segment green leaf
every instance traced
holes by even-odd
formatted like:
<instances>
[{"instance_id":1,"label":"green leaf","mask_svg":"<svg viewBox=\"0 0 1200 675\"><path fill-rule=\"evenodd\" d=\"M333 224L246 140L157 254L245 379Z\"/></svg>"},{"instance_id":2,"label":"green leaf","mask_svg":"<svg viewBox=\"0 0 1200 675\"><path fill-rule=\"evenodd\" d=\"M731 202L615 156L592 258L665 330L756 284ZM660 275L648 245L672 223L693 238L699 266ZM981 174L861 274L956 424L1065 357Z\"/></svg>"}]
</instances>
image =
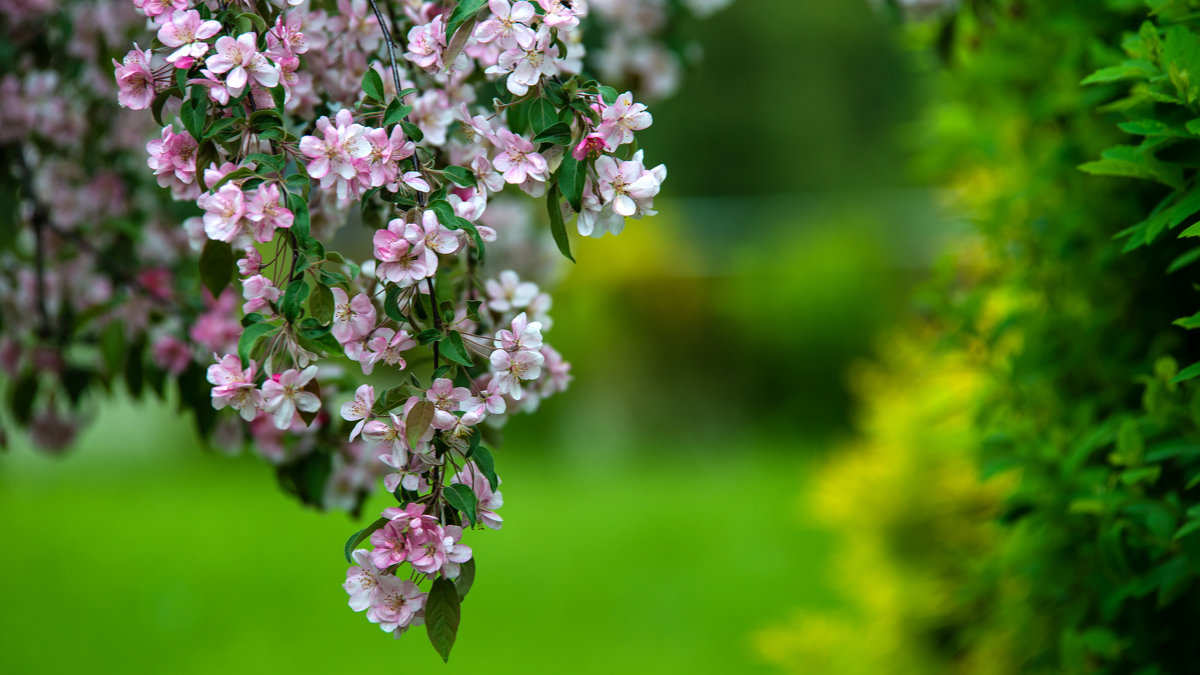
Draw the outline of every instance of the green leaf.
<instances>
[{"instance_id":1,"label":"green leaf","mask_svg":"<svg viewBox=\"0 0 1200 675\"><path fill-rule=\"evenodd\" d=\"M440 341L443 336L439 329L431 328L420 331L414 338L422 345L426 345L431 343Z\"/></svg>"},{"instance_id":2,"label":"green leaf","mask_svg":"<svg viewBox=\"0 0 1200 675\"><path fill-rule=\"evenodd\" d=\"M362 88L368 98L381 102L384 100L383 85L381 77L377 71L373 68L367 68L362 80Z\"/></svg>"},{"instance_id":3,"label":"green leaf","mask_svg":"<svg viewBox=\"0 0 1200 675\"><path fill-rule=\"evenodd\" d=\"M1184 128L1168 124L1159 120L1151 119L1144 119L1120 123L1118 126L1121 130L1134 135L1158 137L1159 136L1189 138L1193 135Z\"/></svg>"},{"instance_id":4,"label":"green leaf","mask_svg":"<svg viewBox=\"0 0 1200 675\"><path fill-rule=\"evenodd\" d=\"M221 293L229 284L234 274L235 264L232 248L229 243L209 239L205 244L199 260L199 272L202 283L212 294L214 298L219 297Z\"/></svg>"},{"instance_id":5,"label":"green leaf","mask_svg":"<svg viewBox=\"0 0 1200 675\"><path fill-rule=\"evenodd\" d=\"M572 132L569 125L561 122L556 122L533 137L533 143L549 143L557 145L570 145L572 140Z\"/></svg>"},{"instance_id":6,"label":"green leaf","mask_svg":"<svg viewBox=\"0 0 1200 675\"><path fill-rule=\"evenodd\" d=\"M245 328L238 341L238 354L243 367L247 367L250 360L250 355L256 343L262 338L278 331L278 327L268 323L258 323Z\"/></svg>"},{"instance_id":7,"label":"green leaf","mask_svg":"<svg viewBox=\"0 0 1200 675\"><path fill-rule=\"evenodd\" d=\"M250 23L257 33L265 33L267 30L267 26L265 20L260 16L254 13L248 12L240 13L236 18L237 21L247 21Z\"/></svg>"},{"instance_id":8,"label":"green leaf","mask_svg":"<svg viewBox=\"0 0 1200 675\"><path fill-rule=\"evenodd\" d=\"M563 255L573 262L576 262L570 251L570 244L562 214L558 185L554 185L550 189L547 198L547 205L552 235L556 244Z\"/></svg>"},{"instance_id":9,"label":"green leaf","mask_svg":"<svg viewBox=\"0 0 1200 675\"><path fill-rule=\"evenodd\" d=\"M289 193L287 200L289 209L293 214L293 223L290 230L298 239L302 241L311 237L310 230L310 216L307 201L298 195Z\"/></svg>"},{"instance_id":10,"label":"green leaf","mask_svg":"<svg viewBox=\"0 0 1200 675\"><path fill-rule=\"evenodd\" d=\"M1141 464L1144 452L1144 444L1136 419L1126 419L1122 423L1117 432L1115 456L1110 458L1114 463L1129 466Z\"/></svg>"},{"instance_id":11,"label":"green leaf","mask_svg":"<svg viewBox=\"0 0 1200 675\"><path fill-rule=\"evenodd\" d=\"M331 322L335 306L335 301L330 288L325 285L317 285L309 300L310 315L323 323Z\"/></svg>"},{"instance_id":12,"label":"green leaf","mask_svg":"<svg viewBox=\"0 0 1200 675\"><path fill-rule=\"evenodd\" d=\"M389 519L380 517L365 528L353 534L347 541L344 548L345 558L348 563L353 563L352 552L375 531L385 526L389 521Z\"/></svg>"},{"instance_id":13,"label":"green leaf","mask_svg":"<svg viewBox=\"0 0 1200 675\"><path fill-rule=\"evenodd\" d=\"M1192 316L1178 319L1173 322L1173 325L1179 326L1189 330L1197 328L1200 328L1200 311Z\"/></svg>"},{"instance_id":14,"label":"green leaf","mask_svg":"<svg viewBox=\"0 0 1200 675\"><path fill-rule=\"evenodd\" d=\"M400 125L405 135L411 140L419 144L424 138L423 132L413 123L406 121L400 121Z\"/></svg>"},{"instance_id":15,"label":"green leaf","mask_svg":"<svg viewBox=\"0 0 1200 675\"><path fill-rule=\"evenodd\" d=\"M532 130L534 134L540 134L547 129L558 123L558 110L550 101L543 97L540 97L533 100L530 105L529 112L529 119Z\"/></svg>"},{"instance_id":16,"label":"green leaf","mask_svg":"<svg viewBox=\"0 0 1200 675\"><path fill-rule=\"evenodd\" d=\"M383 306L385 314L391 319L395 321L406 321L405 317L400 311L398 304L398 299L402 290L399 286L391 285L386 292Z\"/></svg>"},{"instance_id":17,"label":"green leaf","mask_svg":"<svg viewBox=\"0 0 1200 675\"><path fill-rule=\"evenodd\" d=\"M470 170L462 166L451 165L442 169L443 174L457 185L464 187L472 187L476 186L476 179L474 173Z\"/></svg>"},{"instance_id":18,"label":"green leaf","mask_svg":"<svg viewBox=\"0 0 1200 675\"><path fill-rule=\"evenodd\" d=\"M1182 189L1182 171L1180 166L1161 162L1139 147L1120 145L1103 151L1101 160L1086 163L1079 166L1080 170L1090 174L1155 180L1177 189Z\"/></svg>"},{"instance_id":19,"label":"green leaf","mask_svg":"<svg viewBox=\"0 0 1200 675\"><path fill-rule=\"evenodd\" d=\"M385 113L383 122L384 126L390 126L403 120L413 110L412 106L402 104L399 98L395 98L388 107Z\"/></svg>"},{"instance_id":20,"label":"green leaf","mask_svg":"<svg viewBox=\"0 0 1200 675\"><path fill-rule=\"evenodd\" d=\"M224 176L208 189L215 191L225 184L234 181L246 179L257 175L254 169L249 167L241 167L230 172Z\"/></svg>"},{"instance_id":21,"label":"green leaf","mask_svg":"<svg viewBox=\"0 0 1200 675\"><path fill-rule=\"evenodd\" d=\"M487 4L488 0L459 0L458 4L451 13L446 24L446 34L448 43L452 40L461 25L471 18L481 9Z\"/></svg>"},{"instance_id":22,"label":"green leaf","mask_svg":"<svg viewBox=\"0 0 1200 675\"><path fill-rule=\"evenodd\" d=\"M1198 530L1200 530L1200 519L1195 520L1191 520L1179 529L1174 536L1173 539L1177 540L1181 539Z\"/></svg>"},{"instance_id":23,"label":"green leaf","mask_svg":"<svg viewBox=\"0 0 1200 675\"><path fill-rule=\"evenodd\" d=\"M1162 466L1154 466L1142 467L1124 471L1120 475L1120 480L1125 484L1131 486L1141 482L1146 482L1153 484L1158 478L1161 473Z\"/></svg>"},{"instance_id":24,"label":"green leaf","mask_svg":"<svg viewBox=\"0 0 1200 675\"><path fill-rule=\"evenodd\" d=\"M1176 384L1182 382L1192 379L1200 375L1200 362L1191 365L1183 369L1179 374L1172 378L1171 382Z\"/></svg>"},{"instance_id":25,"label":"green leaf","mask_svg":"<svg viewBox=\"0 0 1200 675\"><path fill-rule=\"evenodd\" d=\"M476 522L477 497L467 484L456 484L447 485L443 492L446 502L466 516L473 526Z\"/></svg>"},{"instance_id":26,"label":"green leaf","mask_svg":"<svg viewBox=\"0 0 1200 675\"><path fill-rule=\"evenodd\" d=\"M281 312L288 321L293 321L299 316L304 302L307 298L310 292L310 288L303 277L289 283L281 302Z\"/></svg>"},{"instance_id":27,"label":"green leaf","mask_svg":"<svg viewBox=\"0 0 1200 675\"><path fill-rule=\"evenodd\" d=\"M406 435L411 446L415 449L415 444L428 430L434 417L435 409L432 403L428 401L419 401L412 408L405 419Z\"/></svg>"},{"instance_id":28,"label":"green leaf","mask_svg":"<svg viewBox=\"0 0 1200 675\"><path fill-rule=\"evenodd\" d=\"M476 567L474 558L472 557L465 562L460 564L460 575L453 580L459 596L460 601L464 600L474 583Z\"/></svg>"},{"instance_id":29,"label":"green leaf","mask_svg":"<svg viewBox=\"0 0 1200 675\"><path fill-rule=\"evenodd\" d=\"M1166 271L1168 275L1191 264L1200 258L1200 247L1197 247L1177 257L1171 262Z\"/></svg>"},{"instance_id":30,"label":"green leaf","mask_svg":"<svg viewBox=\"0 0 1200 675\"><path fill-rule=\"evenodd\" d=\"M209 124L203 135L203 138L211 138L217 135L231 126L237 121L233 118L218 118Z\"/></svg>"},{"instance_id":31,"label":"green leaf","mask_svg":"<svg viewBox=\"0 0 1200 675\"><path fill-rule=\"evenodd\" d=\"M1087 77L1080 83L1084 85L1114 82L1122 80L1135 78L1146 79L1157 76L1159 72L1158 68L1152 63L1142 60L1129 60L1120 65L1100 69Z\"/></svg>"},{"instance_id":32,"label":"green leaf","mask_svg":"<svg viewBox=\"0 0 1200 675\"><path fill-rule=\"evenodd\" d=\"M443 576L435 580L426 600L425 611L425 620L428 637L436 650L446 663L454 643L461 618L461 599L454 583Z\"/></svg>"},{"instance_id":33,"label":"green leaf","mask_svg":"<svg viewBox=\"0 0 1200 675\"><path fill-rule=\"evenodd\" d=\"M600 95L605 105L610 106L614 104L619 95L619 94L615 88L608 86L600 86L598 89Z\"/></svg>"},{"instance_id":34,"label":"green leaf","mask_svg":"<svg viewBox=\"0 0 1200 675\"><path fill-rule=\"evenodd\" d=\"M483 446L479 446L472 452L471 457L482 474L487 478L492 490L498 490L499 486L499 480L494 468L494 459L489 449Z\"/></svg>"},{"instance_id":35,"label":"green leaf","mask_svg":"<svg viewBox=\"0 0 1200 675\"><path fill-rule=\"evenodd\" d=\"M575 159L570 153L565 153L557 175L557 184L560 191L567 200L573 210L578 213L582 211L582 201L583 191L586 180L586 162L581 162Z\"/></svg>"},{"instance_id":36,"label":"green leaf","mask_svg":"<svg viewBox=\"0 0 1200 675\"><path fill-rule=\"evenodd\" d=\"M441 355L454 362L469 367L474 365L462 341L461 335L456 331L451 331L446 339L442 341L440 351Z\"/></svg>"}]
</instances>

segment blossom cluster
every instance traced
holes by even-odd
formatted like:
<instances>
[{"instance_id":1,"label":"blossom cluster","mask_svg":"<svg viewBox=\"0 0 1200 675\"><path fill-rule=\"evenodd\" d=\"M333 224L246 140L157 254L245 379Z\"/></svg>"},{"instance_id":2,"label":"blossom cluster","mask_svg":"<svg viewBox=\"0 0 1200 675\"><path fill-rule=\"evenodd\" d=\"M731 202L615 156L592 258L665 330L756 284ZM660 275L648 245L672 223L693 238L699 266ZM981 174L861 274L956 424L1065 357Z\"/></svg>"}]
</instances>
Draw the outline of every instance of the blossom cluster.
<instances>
[{"instance_id":1,"label":"blossom cluster","mask_svg":"<svg viewBox=\"0 0 1200 675\"><path fill-rule=\"evenodd\" d=\"M0 147L9 167L2 178L23 227L12 241L0 236L0 295L6 332L0 343L0 366L13 380L14 417L54 448L69 443L90 393L123 381L136 396L146 387L165 397L170 385L214 446L235 449L248 445L274 465L282 485L308 505L359 512L370 493L382 486L398 503L348 543L350 605L395 635L465 597L475 567L467 539L474 528L500 529L500 484L491 450L508 415L536 411L541 400L567 389L571 367L543 336L552 329L551 302L526 258L539 236L571 259L567 223L588 237L621 232L627 219L651 215L667 169L648 165L636 135L654 122L645 104L584 74L596 70L644 79L636 70L602 67L604 50L588 54L582 34L598 17L607 40L655 34L624 15L632 3L621 0L403 0L383 9L373 0L273 0L255 5L197 0L123 0L64 8L73 29L29 33L52 7L4 5L5 28L18 53L43 49L0 77ZM528 198L544 199L543 232L532 232ZM161 190L130 199L122 186L153 180ZM640 0L642 18L671 12L666 2ZM107 44L133 44L120 59L104 54ZM430 635L444 657L454 639ZM698 13L723 3L690 1ZM83 73L77 83L58 80L67 71Z\"/></svg>"}]
</instances>

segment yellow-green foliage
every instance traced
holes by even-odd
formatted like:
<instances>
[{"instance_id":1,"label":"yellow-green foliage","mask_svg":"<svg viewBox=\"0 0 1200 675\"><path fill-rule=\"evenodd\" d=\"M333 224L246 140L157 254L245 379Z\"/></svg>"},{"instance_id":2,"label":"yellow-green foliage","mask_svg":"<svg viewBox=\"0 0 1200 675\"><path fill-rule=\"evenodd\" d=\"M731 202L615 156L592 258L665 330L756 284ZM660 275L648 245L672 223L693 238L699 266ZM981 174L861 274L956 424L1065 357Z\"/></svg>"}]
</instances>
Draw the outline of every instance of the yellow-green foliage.
<instances>
[{"instance_id":1,"label":"yellow-green foliage","mask_svg":"<svg viewBox=\"0 0 1200 675\"><path fill-rule=\"evenodd\" d=\"M833 455L816 480L812 496L802 507L816 512L827 525L845 535L833 575L852 609L838 616L798 612L789 623L764 629L755 636L756 649L764 659L797 673L924 673L928 672L1013 673L1011 637L1000 631L983 635L947 662L941 640L959 638L959 628L996 604L994 588L976 589L975 578L993 575L992 557L1000 547L1000 533L991 521L1012 483L1008 475L981 481L972 449L979 443L972 423L984 375L973 357L961 352L934 353L927 347L932 337L927 330L889 340L883 363L860 369L854 376L855 388L862 401L861 438ZM1004 593L1020 596L1020 588L1004 588Z\"/></svg>"}]
</instances>

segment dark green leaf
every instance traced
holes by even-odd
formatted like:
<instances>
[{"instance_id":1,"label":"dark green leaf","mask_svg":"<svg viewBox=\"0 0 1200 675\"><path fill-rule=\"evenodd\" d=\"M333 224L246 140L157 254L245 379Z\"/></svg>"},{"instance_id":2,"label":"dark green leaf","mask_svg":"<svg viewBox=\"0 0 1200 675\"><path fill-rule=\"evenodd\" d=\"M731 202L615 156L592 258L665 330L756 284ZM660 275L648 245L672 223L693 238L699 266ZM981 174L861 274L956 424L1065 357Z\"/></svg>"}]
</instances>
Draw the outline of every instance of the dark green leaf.
<instances>
[{"instance_id":1,"label":"dark green leaf","mask_svg":"<svg viewBox=\"0 0 1200 675\"><path fill-rule=\"evenodd\" d=\"M353 551L375 531L382 528L389 522L389 518L379 518L363 529L352 535L347 541L344 550L346 560L349 564L354 562L352 556Z\"/></svg>"},{"instance_id":2,"label":"dark green leaf","mask_svg":"<svg viewBox=\"0 0 1200 675\"><path fill-rule=\"evenodd\" d=\"M410 139L419 144L424 138L423 132L413 123L406 121L401 121L400 125L405 135Z\"/></svg>"},{"instance_id":3,"label":"dark green leaf","mask_svg":"<svg viewBox=\"0 0 1200 675\"><path fill-rule=\"evenodd\" d=\"M235 268L235 262L231 246L227 243L213 240L207 240L199 260L199 272L202 283L212 294L214 298L219 297L221 293L229 284L233 276Z\"/></svg>"},{"instance_id":4,"label":"dark green leaf","mask_svg":"<svg viewBox=\"0 0 1200 675\"><path fill-rule=\"evenodd\" d=\"M468 485L456 483L446 486L443 492L447 503L466 516L473 526L476 522L477 498Z\"/></svg>"},{"instance_id":5,"label":"dark green leaf","mask_svg":"<svg viewBox=\"0 0 1200 675\"><path fill-rule=\"evenodd\" d=\"M476 184L476 179L474 173L470 170L464 167L452 165L441 170L448 178L456 184L463 187L474 187Z\"/></svg>"},{"instance_id":6,"label":"dark green leaf","mask_svg":"<svg viewBox=\"0 0 1200 675\"><path fill-rule=\"evenodd\" d=\"M1101 69L1091 74L1080 83L1084 85L1113 82L1128 79L1136 78L1147 79L1158 75L1160 70L1152 63L1140 60L1130 60L1120 65Z\"/></svg>"},{"instance_id":7,"label":"dark green leaf","mask_svg":"<svg viewBox=\"0 0 1200 675\"><path fill-rule=\"evenodd\" d=\"M446 30L447 42L451 41L458 31L459 27L461 26L487 4L488 0L459 0L458 4L451 13L446 23Z\"/></svg>"},{"instance_id":8,"label":"dark green leaf","mask_svg":"<svg viewBox=\"0 0 1200 675\"><path fill-rule=\"evenodd\" d=\"M581 162L575 159L570 153L565 153L557 175L557 186L573 210L578 213L582 211L582 201L583 191L586 180L586 162Z\"/></svg>"},{"instance_id":9,"label":"dark green leaf","mask_svg":"<svg viewBox=\"0 0 1200 675\"><path fill-rule=\"evenodd\" d=\"M310 314L313 317L324 323L332 320L335 305L335 301L330 288L325 285L318 285L312 294L309 302Z\"/></svg>"},{"instance_id":10,"label":"dark green leaf","mask_svg":"<svg viewBox=\"0 0 1200 675\"><path fill-rule=\"evenodd\" d=\"M551 143L557 145L569 145L572 140L572 132L569 125L561 122L555 122L533 138L533 143Z\"/></svg>"},{"instance_id":11,"label":"dark green leaf","mask_svg":"<svg viewBox=\"0 0 1200 675\"><path fill-rule=\"evenodd\" d=\"M292 211L294 218L291 231L297 238L302 240L310 237L310 219L307 201L298 195L294 194L289 194L287 198L288 206L289 210Z\"/></svg>"},{"instance_id":12,"label":"dark green leaf","mask_svg":"<svg viewBox=\"0 0 1200 675\"><path fill-rule=\"evenodd\" d=\"M499 480L494 468L494 459L489 449L483 446L479 446L472 452L471 457L481 472L487 479L493 491L498 490L499 486Z\"/></svg>"},{"instance_id":13,"label":"dark green leaf","mask_svg":"<svg viewBox=\"0 0 1200 675\"><path fill-rule=\"evenodd\" d=\"M532 130L534 134L540 134L554 125L558 123L558 110L550 101L545 98L540 97L533 100L530 105L529 112L529 119Z\"/></svg>"},{"instance_id":14,"label":"dark green leaf","mask_svg":"<svg viewBox=\"0 0 1200 675\"><path fill-rule=\"evenodd\" d=\"M558 186L554 185L550 189L547 198L547 205L551 230L554 240L562 254L574 263L575 261L570 251L570 243L563 218Z\"/></svg>"},{"instance_id":15,"label":"dark green leaf","mask_svg":"<svg viewBox=\"0 0 1200 675\"><path fill-rule=\"evenodd\" d=\"M616 89L609 86L600 86L598 90L603 101L606 106L610 106L614 104L619 95Z\"/></svg>"},{"instance_id":16,"label":"dark green leaf","mask_svg":"<svg viewBox=\"0 0 1200 675\"><path fill-rule=\"evenodd\" d=\"M400 311L398 304L398 299L402 290L399 286L393 285L388 288L385 297L383 305L385 314L391 319L395 321L405 321L405 317Z\"/></svg>"},{"instance_id":17,"label":"dark green leaf","mask_svg":"<svg viewBox=\"0 0 1200 675\"><path fill-rule=\"evenodd\" d=\"M256 343L263 337L274 333L278 331L278 327L268 323L258 323L245 328L238 341L238 354L243 367L247 367L250 360L250 355Z\"/></svg>"},{"instance_id":18,"label":"dark green leaf","mask_svg":"<svg viewBox=\"0 0 1200 675\"><path fill-rule=\"evenodd\" d=\"M473 365L471 358L464 345L460 334L456 331L451 331L446 339L441 342L441 354L453 362L469 367Z\"/></svg>"},{"instance_id":19,"label":"dark green leaf","mask_svg":"<svg viewBox=\"0 0 1200 675\"><path fill-rule=\"evenodd\" d=\"M399 98L395 98L387 109L385 113L383 122L384 126L390 126L400 122L410 114L413 108L409 105L403 105Z\"/></svg>"},{"instance_id":20,"label":"dark green leaf","mask_svg":"<svg viewBox=\"0 0 1200 675\"><path fill-rule=\"evenodd\" d=\"M1185 368L1170 381L1173 383L1178 383L1190 380L1200 375L1200 362L1191 365Z\"/></svg>"},{"instance_id":21,"label":"dark green leaf","mask_svg":"<svg viewBox=\"0 0 1200 675\"><path fill-rule=\"evenodd\" d=\"M307 298L310 292L310 288L304 279L300 278L289 283L282 299L280 308L282 313L289 321L293 321L299 316L304 302Z\"/></svg>"},{"instance_id":22,"label":"dark green leaf","mask_svg":"<svg viewBox=\"0 0 1200 675\"><path fill-rule=\"evenodd\" d=\"M381 102L384 100L383 85L381 77L377 71L373 68L367 68L362 80L362 88L368 98Z\"/></svg>"},{"instance_id":23,"label":"dark green leaf","mask_svg":"<svg viewBox=\"0 0 1200 675\"><path fill-rule=\"evenodd\" d=\"M475 565L475 559L471 558L465 562L460 564L460 575L454 579L454 584L459 595L460 601L464 600L474 583L476 566Z\"/></svg>"},{"instance_id":24,"label":"dark green leaf","mask_svg":"<svg viewBox=\"0 0 1200 675\"><path fill-rule=\"evenodd\" d=\"M443 660L447 662L454 643L461 618L461 599L454 583L445 577L440 577L434 581L426 601L425 612L425 622L429 639Z\"/></svg>"}]
</instances>

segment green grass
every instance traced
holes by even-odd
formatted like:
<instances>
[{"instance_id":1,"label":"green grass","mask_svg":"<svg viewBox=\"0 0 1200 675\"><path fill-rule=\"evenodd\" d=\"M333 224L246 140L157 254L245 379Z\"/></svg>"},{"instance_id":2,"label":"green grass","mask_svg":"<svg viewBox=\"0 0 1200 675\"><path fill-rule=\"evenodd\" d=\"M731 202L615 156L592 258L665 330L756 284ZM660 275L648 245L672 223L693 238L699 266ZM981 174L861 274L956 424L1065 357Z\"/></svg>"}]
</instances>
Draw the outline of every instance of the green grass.
<instances>
[{"instance_id":1,"label":"green grass","mask_svg":"<svg viewBox=\"0 0 1200 675\"><path fill-rule=\"evenodd\" d=\"M326 673L366 667L386 672L505 673L763 673L748 644L752 630L785 617L796 606L829 607L835 602L826 578L833 536L798 521L796 503L804 476L804 460L751 448L723 455L639 447L633 461L523 456L511 449L497 458L505 480L504 530L469 533L478 562L477 584L464 605L464 619L449 667L440 665L421 628L395 642L346 606L342 545L356 526L344 515L303 510L275 488L268 470L258 462L204 454L191 445L186 427L161 421L161 410L145 422L128 407L108 413L72 456L55 460L18 448L0 461L0 672L303 672Z\"/></svg>"}]
</instances>

